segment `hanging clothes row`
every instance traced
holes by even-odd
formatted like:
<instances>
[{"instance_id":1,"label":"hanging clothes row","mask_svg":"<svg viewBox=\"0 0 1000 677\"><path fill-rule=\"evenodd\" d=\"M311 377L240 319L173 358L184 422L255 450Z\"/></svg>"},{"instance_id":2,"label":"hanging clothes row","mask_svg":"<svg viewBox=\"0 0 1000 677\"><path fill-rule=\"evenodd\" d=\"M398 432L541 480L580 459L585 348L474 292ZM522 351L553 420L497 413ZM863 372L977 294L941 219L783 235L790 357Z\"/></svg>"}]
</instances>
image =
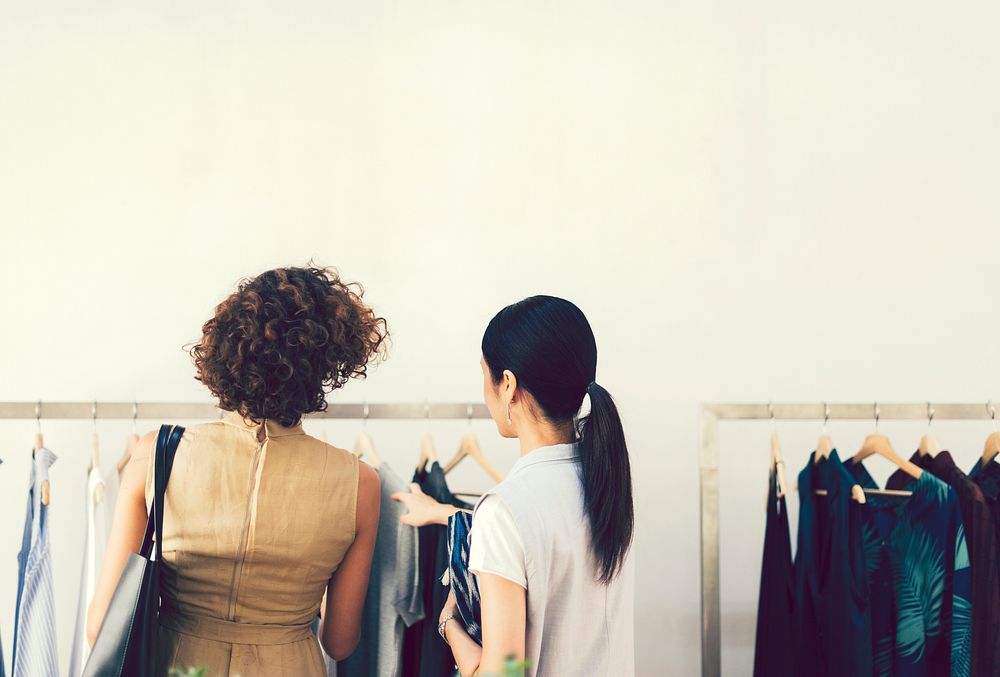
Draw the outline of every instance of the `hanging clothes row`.
<instances>
[{"instance_id":1,"label":"hanging clothes row","mask_svg":"<svg viewBox=\"0 0 1000 677\"><path fill-rule=\"evenodd\" d=\"M447 526L435 524L416 527L403 524L400 519L407 510L402 503L391 499L392 494L407 491L407 484L377 453L371 437L365 430L358 438L353 451L374 466L381 480L380 519L361 624L361 636L358 646L347 659L337 662L327 659L328 675L342 677L452 677L457 671L451 651L437 632L437 617L453 586L449 573L455 543L467 543L467 530L456 532L452 518ZM417 465L410 481L437 502L457 507L461 511L471 510L471 504L459 498L449 487L445 474L466 458L471 458L496 482L503 477L486 458L472 432L462 437L456 456L443 465L438 460L432 437L429 433L422 437Z\"/></svg>"},{"instance_id":2,"label":"hanging clothes row","mask_svg":"<svg viewBox=\"0 0 1000 677\"><path fill-rule=\"evenodd\" d=\"M55 677L58 673L57 633L55 623L55 608L49 533L49 509L52 495L48 469L57 461L57 456L45 446L40 422L33 449L27 508L20 552L18 556L18 577L11 665L11 677L34 676ZM100 449L96 426L91 440L91 459L87 471L84 513L86 520L83 543L81 574L68 677L78 677L82 672L90 649L86 634L86 614L93 596L110 529L114 496L113 489L105 482L100 466ZM126 452L118 466L119 477L138 437L133 431L126 446ZM5 675L3 653L0 649L0 677Z\"/></svg>"},{"instance_id":3,"label":"hanging clothes row","mask_svg":"<svg viewBox=\"0 0 1000 677\"><path fill-rule=\"evenodd\" d=\"M451 651L437 633L437 614L443 606L451 588L447 572L456 540L467 540L467 533L442 525L415 527L401 523L405 504L391 499L392 494L407 491L408 485L378 454L367 430L359 436L353 452L376 468L381 483L380 518L361 626L361 640L349 659L337 662L327 659L328 675L392 677L452 677L456 670ZM18 558L18 582L10 672L12 677L55 677L59 674L49 529L50 486L49 469L58 458L44 443L40 424L33 451L22 545ZM111 526L115 487L106 482L100 466L101 458L95 418L86 483L81 569L68 676L80 677L90 652L85 619L95 590ZM445 474L466 458L472 458L494 482L503 479L481 450L472 432L462 437L457 454L446 464L439 463L430 433L421 440L419 459L411 480L436 501L470 511L473 506L451 492ZM119 480L139 439L134 429L116 466ZM6 677L3 651L0 646L0 677Z\"/></svg>"},{"instance_id":4,"label":"hanging clothes row","mask_svg":"<svg viewBox=\"0 0 1000 677\"><path fill-rule=\"evenodd\" d=\"M798 476L799 517L794 561L786 509L787 486L776 431L773 435L754 657L754 677L828 677L847 675L862 677L1000 677L1000 472L1000 432L989 436L984 452L968 475L962 472L930 431L921 438L919 448L909 460L901 458L885 435L870 434L855 457L842 461L824 429L824 433ZM874 454L890 460L897 469L881 489L863 463Z\"/></svg>"}]
</instances>

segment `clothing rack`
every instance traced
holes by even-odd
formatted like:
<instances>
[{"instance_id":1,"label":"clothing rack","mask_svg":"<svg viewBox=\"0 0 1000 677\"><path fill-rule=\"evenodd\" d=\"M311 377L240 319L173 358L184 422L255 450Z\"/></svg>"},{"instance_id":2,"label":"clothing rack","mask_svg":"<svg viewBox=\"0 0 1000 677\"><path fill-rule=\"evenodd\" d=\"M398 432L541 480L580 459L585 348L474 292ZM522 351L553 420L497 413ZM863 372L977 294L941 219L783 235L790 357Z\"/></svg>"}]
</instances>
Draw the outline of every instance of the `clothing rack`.
<instances>
[{"instance_id":1,"label":"clothing rack","mask_svg":"<svg viewBox=\"0 0 1000 677\"><path fill-rule=\"evenodd\" d=\"M211 403L181 402L68 402L21 401L17 402L0 402L0 419L34 419L38 420L93 419L163 420L182 419L219 419L222 411ZM484 403L447 403L426 401L421 403L331 403L327 411L305 415L311 419L488 419L492 417Z\"/></svg>"},{"instance_id":2,"label":"clothing rack","mask_svg":"<svg viewBox=\"0 0 1000 677\"><path fill-rule=\"evenodd\" d=\"M780 404L760 403L738 404L714 404L704 403L700 405L699 465L700 472L701 538L701 611L702 677L721 677L721 630L719 539L719 449L717 431L719 421L752 420L797 421L809 420L823 422L831 420L873 421L877 424L881 420L912 421L928 419L962 421L984 420L997 422L997 411L990 401L984 404L882 404L878 403L856 404Z\"/></svg>"}]
</instances>

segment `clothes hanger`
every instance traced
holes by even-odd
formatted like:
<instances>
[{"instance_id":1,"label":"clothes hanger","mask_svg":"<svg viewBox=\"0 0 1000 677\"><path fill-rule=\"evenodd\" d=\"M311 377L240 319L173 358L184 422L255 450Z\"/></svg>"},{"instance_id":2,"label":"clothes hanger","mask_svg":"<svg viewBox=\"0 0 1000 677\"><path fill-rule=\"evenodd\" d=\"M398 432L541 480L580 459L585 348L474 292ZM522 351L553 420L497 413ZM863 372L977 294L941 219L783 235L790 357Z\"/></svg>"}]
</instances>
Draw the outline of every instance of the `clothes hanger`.
<instances>
[{"instance_id":1,"label":"clothes hanger","mask_svg":"<svg viewBox=\"0 0 1000 677\"><path fill-rule=\"evenodd\" d=\"M91 457L90 464L88 468L88 472L94 468L100 466L100 459L99 440L97 426L97 403L95 400L92 406L92 412L93 428L91 444Z\"/></svg>"},{"instance_id":2,"label":"clothes hanger","mask_svg":"<svg viewBox=\"0 0 1000 677\"><path fill-rule=\"evenodd\" d=\"M824 416L822 432L818 439L816 447L816 454L814 460L815 463L822 459L828 459L833 449L833 443L832 438L828 433L827 425L829 420L830 410L828 403L824 402Z\"/></svg>"},{"instance_id":3,"label":"clothes hanger","mask_svg":"<svg viewBox=\"0 0 1000 677\"><path fill-rule=\"evenodd\" d=\"M824 402L824 417L823 428L817 446L814 462L817 462L821 458L828 458L833 449L832 439L827 432L827 425L830 413L830 408L828 403ZM854 484L851 488L851 498L860 504L866 503L865 493L859 484ZM824 496L829 494L828 490L824 489L816 489L813 494ZM798 485L796 481L796 492L798 489Z\"/></svg>"},{"instance_id":4,"label":"clothes hanger","mask_svg":"<svg viewBox=\"0 0 1000 677\"><path fill-rule=\"evenodd\" d=\"M470 402L467 409L470 430L462 437L457 454L442 468L446 474L465 458L470 457L477 462L492 479L498 483L503 480L503 475L490 463L483 453L474 433L471 429L472 413L472 406Z\"/></svg>"},{"instance_id":5,"label":"clothes hanger","mask_svg":"<svg viewBox=\"0 0 1000 677\"><path fill-rule=\"evenodd\" d=\"M363 417L363 429L355 443L354 452L359 458L367 457L373 467L381 466L382 460L375 450L373 441L371 436L367 431L367 422L369 414L369 406L365 402Z\"/></svg>"},{"instance_id":6,"label":"clothes hanger","mask_svg":"<svg viewBox=\"0 0 1000 677\"><path fill-rule=\"evenodd\" d=\"M929 401L927 404L928 422L928 430L921 438L918 450L918 454L924 457L928 456L933 457L937 456L941 451L940 445L936 437L931 431L931 426L934 416L934 410L932 405Z\"/></svg>"},{"instance_id":7,"label":"clothes hanger","mask_svg":"<svg viewBox=\"0 0 1000 677\"><path fill-rule=\"evenodd\" d=\"M878 432L879 408L876 402L875 411L876 432L871 434L866 437L861 448L856 456L861 455L864 459L876 453L885 458L916 479L923 475L923 470L913 463L899 456L886 436ZM885 490L868 490L867 493L885 493Z\"/></svg>"},{"instance_id":8,"label":"clothes hanger","mask_svg":"<svg viewBox=\"0 0 1000 677\"><path fill-rule=\"evenodd\" d=\"M990 434L985 442L980 467L984 467L996 458L1000 451L1000 432L998 429L996 418L996 410L991 401L987 403L987 410L990 414L994 429L994 432Z\"/></svg>"},{"instance_id":9,"label":"clothes hanger","mask_svg":"<svg viewBox=\"0 0 1000 677\"><path fill-rule=\"evenodd\" d=\"M41 407L42 403L40 399L36 405L35 411L36 415L37 432L36 437L36 443L33 451L33 455L44 447L44 443L41 425ZM50 504L51 493L50 492L50 484L47 479L42 481L41 486L41 503L46 506Z\"/></svg>"},{"instance_id":10,"label":"clothes hanger","mask_svg":"<svg viewBox=\"0 0 1000 677\"><path fill-rule=\"evenodd\" d=\"M93 428L91 450L91 461L88 473L95 468L100 468L100 459L99 438L97 428L97 402L95 400L92 406ZM94 496L95 503L99 504L104 500L105 488L103 481L95 485Z\"/></svg>"},{"instance_id":11,"label":"clothes hanger","mask_svg":"<svg viewBox=\"0 0 1000 677\"><path fill-rule=\"evenodd\" d=\"M770 463L771 470L777 474L777 497L782 497L786 495L787 491L787 479L785 473L784 462L782 457L774 413L773 406L769 403L768 408L773 428L770 439Z\"/></svg>"},{"instance_id":12,"label":"clothes hanger","mask_svg":"<svg viewBox=\"0 0 1000 677\"><path fill-rule=\"evenodd\" d=\"M137 402L133 402L132 432L127 439L125 448L122 455L116 463L116 470L120 479L125 468L130 461L136 445L140 438L137 433L136 427L138 410L137 409ZM220 420L222 417L222 412L220 408Z\"/></svg>"},{"instance_id":13,"label":"clothes hanger","mask_svg":"<svg viewBox=\"0 0 1000 677\"><path fill-rule=\"evenodd\" d=\"M429 402L425 399L425 418L428 422L427 431L421 441L419 458L418 456L417 470L421 471L425 469L428 462L432 463L437 461L437 456L429 426L430 413Z\"/></svg>"}]
</instances>

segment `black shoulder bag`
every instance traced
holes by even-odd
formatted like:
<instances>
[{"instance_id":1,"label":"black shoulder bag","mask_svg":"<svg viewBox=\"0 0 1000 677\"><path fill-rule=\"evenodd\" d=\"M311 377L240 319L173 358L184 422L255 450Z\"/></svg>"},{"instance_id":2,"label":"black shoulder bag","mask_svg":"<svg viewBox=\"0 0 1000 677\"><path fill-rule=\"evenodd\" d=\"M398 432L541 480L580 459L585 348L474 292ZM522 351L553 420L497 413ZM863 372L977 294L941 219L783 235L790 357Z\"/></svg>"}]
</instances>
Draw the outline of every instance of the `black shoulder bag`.
<instances>
[{"instance_id":1,"label":"black shoulder bag","mask_svg":"<svg viewBox=\"0 0 1000 677\"><path fill-rule=\"evenodd\" d=\"M162 537L164 494L178 444L184 432L184 427L162 425L159 431L155 453L154 483L155 493L140 552L130 554L113 595L83 672L83 677L120 677L124 675L154 675L159 607L159 571L162 558ZM155 559L152 559L155 531Z\"/></svg>"}]
</instances>

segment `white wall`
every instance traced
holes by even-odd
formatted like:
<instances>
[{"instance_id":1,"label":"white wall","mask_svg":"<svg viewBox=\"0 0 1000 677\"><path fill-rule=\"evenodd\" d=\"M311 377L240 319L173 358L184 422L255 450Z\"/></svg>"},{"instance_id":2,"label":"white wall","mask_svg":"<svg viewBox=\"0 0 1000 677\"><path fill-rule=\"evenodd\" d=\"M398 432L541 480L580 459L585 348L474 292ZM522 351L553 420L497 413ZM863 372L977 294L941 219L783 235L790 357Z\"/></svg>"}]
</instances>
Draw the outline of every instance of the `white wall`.
<instances>
[{"instance_id":1,"label":"white wall","mask_svg":"<svg viewBox=\"0 0 1000 677\"><path fill-rule=\"evenodd\" d=\"M716 2L676 3L131 3L3 3L0 18L0 276L4 324L0 390L2 400L207 400L181 350L240 276L313 258L363 282L394 332L393 357L364 383L353 383L334 400L464 400L481 396L478 346L485 323L501 306L537 292L568 296L590 316L601 351L598 379L618 398L627 426L636 477L639 567L637 643L640 675L694 675L699 661L697 402L708 400L998 400L995 191L999 171L996 4ZM726 676L749 674L768 427L761 423L725 433L722 453ZM83 484L91 424L46 422L46 439L55 452L52 518L61 663L67 665L78 574ZM34 420L0 425L0 627L9 659L18 547ZM399 468L412 464L423 423L371 424L384 455ZM816 430L804 425L787 431L789 464L802 463ZM109 470L131 425L99 421ZM489 456L506 468L517 452L479 426ZM964 456L986 431L968 424L952 433ZM330 441L349 446L358 425L327 423ZM465 422L435 427L440 448L454 447ZM857 444L867 427L839 428L844 449ZM898 428L902 447L915 441L921 424ZM481 484L473 469L455 483Z\"/></svg>"}]
</instances>

